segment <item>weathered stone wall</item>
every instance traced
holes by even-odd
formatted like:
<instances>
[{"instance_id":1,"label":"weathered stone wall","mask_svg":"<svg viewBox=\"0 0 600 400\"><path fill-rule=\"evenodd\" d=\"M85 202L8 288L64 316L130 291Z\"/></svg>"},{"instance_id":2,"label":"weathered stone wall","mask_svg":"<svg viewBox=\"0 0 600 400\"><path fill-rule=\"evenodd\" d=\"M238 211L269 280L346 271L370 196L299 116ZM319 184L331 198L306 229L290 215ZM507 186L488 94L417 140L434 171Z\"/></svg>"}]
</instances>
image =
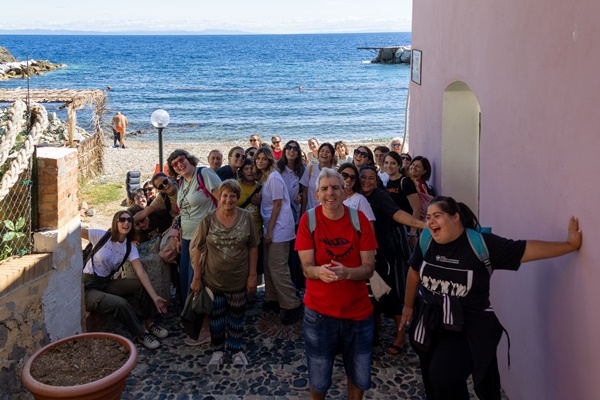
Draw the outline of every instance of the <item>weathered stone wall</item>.
<instances>
[{"instance_id":1,"label":"weathered stone wall","mask_svg":"<svg viewBox=\"0 0 600 400\"><path fill-rule=\"evenodd\" d=\"M20 377L20 370L29 356L45 344L82 331L83 308L81 278L82 268L80 222L77 207L77 150L64 148L38 148L38 214L40 226L47 229L34 235L34 254L0 264L0 389L0 400L24 397Z\"/></svg>"}]
</instances>

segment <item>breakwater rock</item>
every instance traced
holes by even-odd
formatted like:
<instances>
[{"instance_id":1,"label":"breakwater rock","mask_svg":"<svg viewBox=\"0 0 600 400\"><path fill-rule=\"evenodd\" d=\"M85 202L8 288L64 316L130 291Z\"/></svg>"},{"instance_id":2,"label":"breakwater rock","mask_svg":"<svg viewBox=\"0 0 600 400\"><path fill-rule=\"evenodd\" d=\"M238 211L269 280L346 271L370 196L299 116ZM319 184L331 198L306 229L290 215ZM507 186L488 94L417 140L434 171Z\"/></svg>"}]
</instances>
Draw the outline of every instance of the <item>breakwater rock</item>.
<instances>
[{"instance_id":1,"label":"breakwater rock","mask_svg":"<svg viewBox=\"0 0 600 400\"><path fill-rule=\"evenodd\" d=\"M362 47L358 49L372 50L377 52L377 56L371 60L371 63L379 63L402 64L409 64L411 57L411 46L390 46L386 47Z\"/></svg>"},{"instance_id":2,"label":"breakwater rock","mask_svg":"<svg viewBox=\"0 0 600 400\"><path fill-rule=\"evenodd\" d=\"M46 60L40 60L18 61L5 47L0 47L0 81L15 78L22 78L34 75L40 75L45 72L51 71L58 68L66 67L66 64L56 64Z\"/></svg>"}]
</instances>

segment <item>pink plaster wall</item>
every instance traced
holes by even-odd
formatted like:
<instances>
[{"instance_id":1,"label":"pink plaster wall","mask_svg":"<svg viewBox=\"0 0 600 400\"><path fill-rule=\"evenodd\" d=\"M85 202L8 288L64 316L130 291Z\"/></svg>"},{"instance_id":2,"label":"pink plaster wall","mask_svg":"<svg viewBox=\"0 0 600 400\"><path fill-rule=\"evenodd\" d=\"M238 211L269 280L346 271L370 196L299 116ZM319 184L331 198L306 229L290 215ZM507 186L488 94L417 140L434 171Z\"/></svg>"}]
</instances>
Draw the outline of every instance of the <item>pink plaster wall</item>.
<instances>
[{"instance_id":1,"label":"pink plaster wall","mask_svg":"<svg viewBox=\"0 0 600 400\"><path fill-rule=\"evenodd\" d=\"M494 227L494 232L505 237L556 240L565 239L568 216L579 216L584 236L583 247L578 254L523 265L519 272L497 272L493 278L492 303L511 337L511 369L506 368L506 342L504 338L498 353L503 385L511 400L560 399L598 399L600 394L600 269L592 251L600 242L600 166L600 2L596 0L531 0L448 0L444 1L420 0L413 4L413 48L422 50L422 86L411 83L410 126L411 153L427 155L438 167L441 163L442 96L447 85L457 80L465 82L473 91L481 106L482 122L480 153L480 216L483 223Z\"/></svg>"}]
</instances>

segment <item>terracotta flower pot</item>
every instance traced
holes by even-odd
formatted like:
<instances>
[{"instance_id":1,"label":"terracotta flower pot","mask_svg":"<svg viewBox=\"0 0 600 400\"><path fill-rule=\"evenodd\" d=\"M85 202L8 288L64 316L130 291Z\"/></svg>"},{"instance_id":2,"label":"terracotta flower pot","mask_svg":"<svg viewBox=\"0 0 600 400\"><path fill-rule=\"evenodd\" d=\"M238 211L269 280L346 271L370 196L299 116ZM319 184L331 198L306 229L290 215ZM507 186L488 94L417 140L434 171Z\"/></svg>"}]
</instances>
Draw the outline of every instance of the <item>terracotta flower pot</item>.
<instances>
[{"instance_id":1,"label":"terracotta flower pot","mask_svg":"<svg viewBox=\"0 0 600 400\"><path fill-rule=\"evenodd\" d=\"M131 341L124 337L111 333L95 332L71 336L57 341L42 348L32 355L28 360L24 366L21 373L21 377L23 385L37 400L58 399L90 399L116 400L120 399L126 383L126 379L137 363L138 355L137 349ZM129 352L129 356L125 364L119 369L113 373L97 381L75 386L53 386L41 383L32 377L30 371L32 364L38 357L49 349L58 346L63 343L74 340L89 339L89 338L102 339L112 339L117 341L123 345Z\"/></svg>"}]
</instances>

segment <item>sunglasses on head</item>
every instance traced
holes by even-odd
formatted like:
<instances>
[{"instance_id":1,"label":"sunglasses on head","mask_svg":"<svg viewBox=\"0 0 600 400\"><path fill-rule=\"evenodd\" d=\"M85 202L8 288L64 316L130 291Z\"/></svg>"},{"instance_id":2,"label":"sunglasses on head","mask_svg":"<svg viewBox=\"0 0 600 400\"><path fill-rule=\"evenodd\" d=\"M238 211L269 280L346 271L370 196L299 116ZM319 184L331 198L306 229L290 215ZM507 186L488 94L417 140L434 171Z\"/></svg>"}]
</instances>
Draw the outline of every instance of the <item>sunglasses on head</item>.
<instances>
[{"instance_id":1,"label":"sunglasses on head","mask_svg":"<svg viewBox=\"0 0 600 400\"><path fill-rule=\"evenodd\" d=\"M165 178L161 184L156 187L158 191L159 190L160 191L166 188L169 184L169 179L167 178Z\"/></svg>"},{"instance_id":2,"label":"sunglasses on head","mask_svg":"<svg viewBox=\"0 0 600 400\"><path fill-rule=\"evenodd\" d=\"M299 148L301 147L292 145L288 145L284 148L287 150L295 151L297 152L301 149Z\"/></svg>"},{"instance_id":3,"label":"sunglasses on head","mask_svg":"<svg viewBox=\"0 0 600 400\"><path fill-rule=\"evenodd\" d=\"M246 157L246 155L238 153L236 153L235 156L235 158L239 158L241 157L243 159L247 158Z\"/></svg>"},{"instance_id":4,"label":"sunglasses on head","mask_svg":"<svg viewBox=\"0 0 600 400\"><path fill-rule=\"evenodd\" d=\"M127 222L131 223L133 222L133 218L131 217L119 217L118 220L120 223L124 223Z\"/></svg>"},{"instance_id":5,"label":"sunglasses on head","mask_svg":"<svg viewBox=\"0 0 600 400\"><path fill-rule=\"evenodd\" d=\"M354 151L354 155L359 155L364 158L368 158L369 156L369 154L368 153L363 151L361 153L361 151L357 149L355 150Z\"/></svg>"},{"instance_id":6,"label":"sunglasses on head","mask_svg":"<svg viewBox=\"0 0 600 400\"><path fill-rule=\"evenodd\" d=\"M356 181L357 177L357 175L351 175L345 172L342 172L341 174L344 180L349 179L352 181Z\"/></svg>"}]
</instances>

